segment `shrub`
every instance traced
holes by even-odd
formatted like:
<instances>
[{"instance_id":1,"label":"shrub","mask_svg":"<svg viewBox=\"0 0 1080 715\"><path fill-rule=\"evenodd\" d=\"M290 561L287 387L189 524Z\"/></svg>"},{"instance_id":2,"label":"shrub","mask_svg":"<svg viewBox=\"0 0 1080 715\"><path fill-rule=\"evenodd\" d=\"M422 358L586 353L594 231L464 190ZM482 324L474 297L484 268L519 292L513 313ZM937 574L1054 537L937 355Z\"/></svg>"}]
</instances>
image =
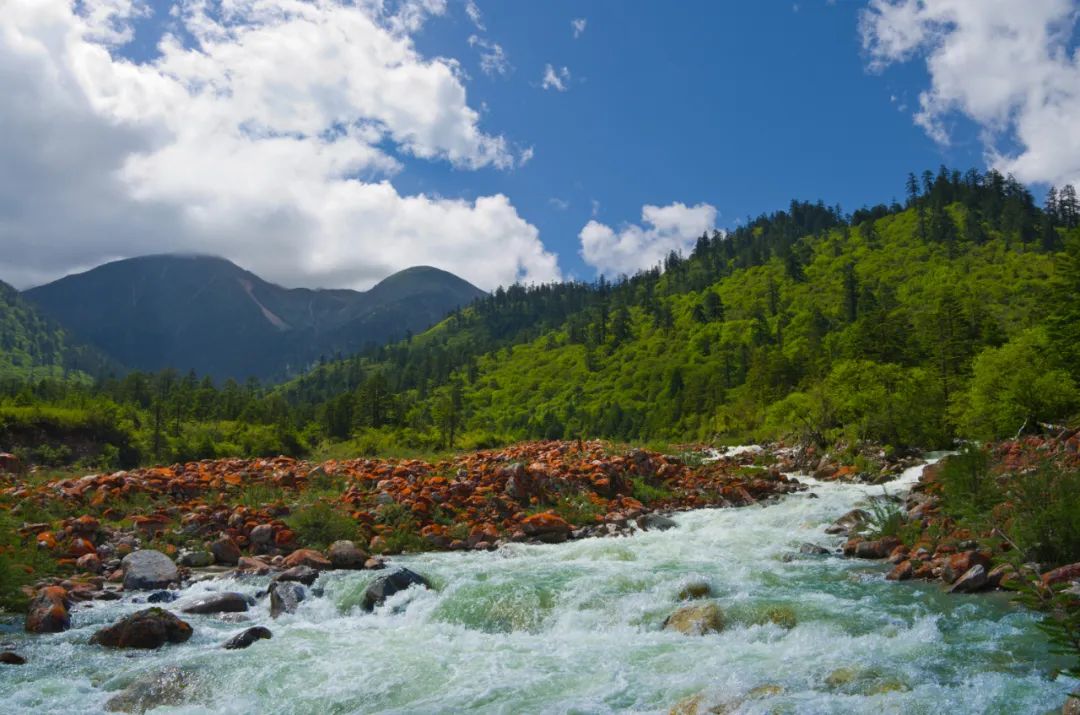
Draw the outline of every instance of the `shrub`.
<instances>
[{"instance_id":1,"label":"shrub","mask_svg":"<svg viewBox=\"0 0 1080 715\"><path fill-rule=\"evenodd\" d=\"M864 528L864 533L868 538L877 539L888 537L900 538L905 535L906 518L902 508L886 494L882 497L871 499L869 517Z\"/></svg>"},{"instance_id":2,"label":"shrub","mask_svg":"<svg viewBox=\"0 0 1080 715\"><path fill-rule=\"evenodd\" d=\"M310 548L325 548L335 541L356 539L358 532L358 525L353 519L330 504L320 502L312 504L299 506L285 521L296 534L300 543Z\"/></svg>"},{"instance_id":3,"label":"shrub","mask_svg":"<svg viewBox=\"0 0 1080 715\"><path fill-rule=\"evenodd\" d=\"M1030 472L1016 475L1009 481L1006 496L1013 506L1007 530L1010 538L1024 551L1028 558L1047 565L1060 565L1080 561L1080 471L1064 471L1047 462Z\"/></svg>"}]
</instances>

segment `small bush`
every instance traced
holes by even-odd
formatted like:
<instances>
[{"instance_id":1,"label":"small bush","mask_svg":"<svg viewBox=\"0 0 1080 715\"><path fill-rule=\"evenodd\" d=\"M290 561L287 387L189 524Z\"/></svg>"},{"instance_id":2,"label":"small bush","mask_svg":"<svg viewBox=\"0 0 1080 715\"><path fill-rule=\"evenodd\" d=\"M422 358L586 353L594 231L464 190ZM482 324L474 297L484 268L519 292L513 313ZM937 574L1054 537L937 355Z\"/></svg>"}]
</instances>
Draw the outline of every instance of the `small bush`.
<instances>
[{"instance_id":1,"label":"small bush","mask_svg":"<svg viewBox=\"0 0 1080 715\"><path fill-rule=\"evenodd\" d=\"M1008 483L1006 497L1014 505L1007 528L1010 538L1032 559L1042 564L1056 566L1080 561L1080 471L1062 471L1047 463L1031 472L1014 476Z\"/></svg>"},{"instance_id":2,"label":"small bush","mask_svg":"<svg viewBox=\"0 0 1080 715\"><path fill-rule=\"evenodd\" d=\"M966 522L976 528L981 528L987 521L993 507L1003 501L1000 486L990 471L989 454L982 449L969 445L960 453L950 457L943 462L939 478L943 490L942 494L945 510L951 515Z\"/></svg>"},{"instance_id":3,"label":"small bush","mask_svg":"<svg viewBox=\"0 0 1080 715\"><path fill-rule=\"evenodd\" d=\"M631 480L631 494L633 498L646 505L652 502L665 500L672 497L672 492L664 486L656 486L649 484L647 480L643 477L633 477Z\"/></svg>"},{"instance_id":4,"label":"small bush","mask_svg":"<svg viewBox=\"0 0 1080 715\"><path fill-rule=\"evenodd\" d=\"M285 520L287 524L296 534L300 543L309 548L325 548L335 541L356 539L358 532L358 525L353 519L329 504L321 502L300 506Z\"/></svg>"},{"instance_id":5,"label":"small bush","mask_svg":"<svg viewBox=\"0 0 1080 715\"><path fill-rule=\"evenodd\" d=\"M873 539L879 539L889 537L901 538L905 533L906 518L900 506L887 495L881 498L876 498L871 501L869 516L864 532L867 537Z\"/></svg>"}]
</instances>

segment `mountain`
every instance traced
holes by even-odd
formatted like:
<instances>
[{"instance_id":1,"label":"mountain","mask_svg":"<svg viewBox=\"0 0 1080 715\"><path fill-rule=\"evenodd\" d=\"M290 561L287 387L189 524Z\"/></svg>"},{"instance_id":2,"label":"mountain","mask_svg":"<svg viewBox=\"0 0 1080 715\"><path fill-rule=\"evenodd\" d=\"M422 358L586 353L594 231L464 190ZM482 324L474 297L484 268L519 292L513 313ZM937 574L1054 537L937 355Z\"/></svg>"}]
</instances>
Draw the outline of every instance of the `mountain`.
<instances>
[{"instance_id":1,"label":"mountain","mask_svg":"<svg viewBox=\"0 0 1080 715\"><path fill-rule=\"evenodd\" d=\"M96 376L117 371L121 368L95 349L80 344L62 327L20 296L17 290L0 281L0 378L32 381L48 376Z\"/></svg>"},{"instance_id":2,"label":"mountain","mask_svg":"<svg viewBox=\"0 0 1080 715\"><path fill-rule=\"evenodd\" d=\"M153 371L169 367L221 378L279 379L300 372L315 362L423 331L451 311L485 294L480 289L449 273L430 267L411 268L389 277L368 291L288 289L268 282L222 258L206 256L158 255L119 260L24 292L24 296L78 336L131 369Z\"/></svg>"}]
</instances>

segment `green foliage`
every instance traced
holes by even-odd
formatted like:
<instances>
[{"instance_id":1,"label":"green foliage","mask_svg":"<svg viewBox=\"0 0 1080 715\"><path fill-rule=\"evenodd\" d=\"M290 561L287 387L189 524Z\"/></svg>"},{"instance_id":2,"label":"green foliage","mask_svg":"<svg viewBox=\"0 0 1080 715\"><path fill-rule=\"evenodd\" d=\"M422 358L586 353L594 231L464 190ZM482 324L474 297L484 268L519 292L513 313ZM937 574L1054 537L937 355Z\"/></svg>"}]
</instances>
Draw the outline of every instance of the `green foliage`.
<instances>
[{"instance_id":1,"label":"green foliage","mask_svg":"<svg viewBox=\"0 0 1080 715\"><path fill-rule=\"evenodd\" d=\"M872 499L869 503L870 511L863 532L866 537L872 539L878 539L892 537L903 539L905 535L906 518L903 510L900 505L886 493L881 497Z\"/></svg>"},{"instance_id":2,"label":"green foliage","mask_svg":"<svg viewBox=\"0 0 1080 715\"><path fill-rule=\"evenodd\" d=\"M1058 565L1080 561L1080 471L1063 471L1047 463L1030 472L1015 476L1007 482L1006 498L1012 505L1012 514L1007 530L1010 537L1031 559L1043 564Z\"/></svg>"},{"instance_id":3,"label":"green foliage","mask_svg":"<svg viewBox=\"0 0 1080 715\"><path fill-rule=\"evenodd\" d=\"M1052 644L1051 652L1071 659L1072 664L1066 667L1064 672L1075 678L1080 678L1080 596L1067 590L1067 584L1060 584L1052 588L1047 588L1036 580L1022 577L1015 580L1014 585L1017 595L1017 600L1028 607L1043 613L1043 618L1039 625L1040 629L1048 636ZM1073 697L1080 697L1080 691L1076 691ZM1017 569L1023 569L1022 564L1016 564Z\"/></svg>"},{"instance_id":4,"label":"green foliage","mask_svg":"<svg viewBox=\"0 0 1080 715\"><path fill-rule=\"evenodd\" d=\"M29 598L20 589L56 572L58 566L47 552L39 550L34 542L23 543L16 533L17 523L8 513L0 511L0 611L18 612L24 610Z\"/></svg>"},{"instance_id":5,"label":"green foliage","mask_svg":"<svg viewBox=\"0 0 1080 715\"><path fill-rule=\"evenodd\" d=\"M943 503L947 513L979 528L985 524L993 507L1002 501L1001 487L990 472L990 462L988 453L977 446L968 444L960 453L949 457L943 461L938 478L942 486Z\"/></svg>"},{"instance_id":6,"label":"green foliage","mask_svg":"<svg viewBox=\"0 0 1080 715\"><path fill-rule=\"evenodd\" d=\"M585 493L560 497L553 509L556 514L571 524L578 526L593 524L607 511L591 501Z\"/></svg>"},{"instance_id":7,"label":"green foliage","mask_svg":"<svg viewBox=\"0 0 1080 715\"><path fill-rule=\"evenodd\" d=\"M647 505L653 502L662 501L671 498L673 493L662 485L653 485L644 477L631 477L631 494L633 498L639 501L643 504Z\"/></svg>"},{"instance_id":8,"label":"green foliage","mask_svg":"<svg viewBox=\"0 0 1080 715\"><path fill-rule=\"evenodd\" d=\"M351 540L357 538L358 526L354 520L334 506L325 502L318 502L298 506L285 520L287 524L296 534L300 542L313 548L325 548L336 540Z\"/></svg>"}]
</instances>

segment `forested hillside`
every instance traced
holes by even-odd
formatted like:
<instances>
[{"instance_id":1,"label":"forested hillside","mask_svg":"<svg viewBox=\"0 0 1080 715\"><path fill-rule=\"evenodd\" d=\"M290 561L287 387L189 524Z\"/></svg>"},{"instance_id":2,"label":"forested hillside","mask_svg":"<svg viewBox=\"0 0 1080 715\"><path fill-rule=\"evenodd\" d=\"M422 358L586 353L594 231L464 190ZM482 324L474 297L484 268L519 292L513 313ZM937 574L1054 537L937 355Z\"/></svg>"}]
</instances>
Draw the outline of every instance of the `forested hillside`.
<instances>
[{"instance_id":1,"label":"forested hillside","mask_svg":"<svg viewBox=\"0 0 1080 715\"><path fill-rule=\"evenodd\" d=\"M1020 183L995 173L941 171L908 178L906 203L863 208L850 215L821 203L792 202L788 209L754 219L734 231L702 236L690 256L671 255L655 269L609 281L500 288L421 335L324 365L280 387L214 382L192 373L134 374L87 389L53 383L24 386L22 398L54 405L104 400L122 407L144 459L163 460L234 454L390 452L499 444L525 438L603 437L638 442L794 438L822 444L871 440L899 448L945 446L958 436L983 439L1039 430L1044 423L1071 420L1080 410L1080 306L1080 210L1073 187L1050 192L1043 209Z\"/></svg>"}]
</instances>

